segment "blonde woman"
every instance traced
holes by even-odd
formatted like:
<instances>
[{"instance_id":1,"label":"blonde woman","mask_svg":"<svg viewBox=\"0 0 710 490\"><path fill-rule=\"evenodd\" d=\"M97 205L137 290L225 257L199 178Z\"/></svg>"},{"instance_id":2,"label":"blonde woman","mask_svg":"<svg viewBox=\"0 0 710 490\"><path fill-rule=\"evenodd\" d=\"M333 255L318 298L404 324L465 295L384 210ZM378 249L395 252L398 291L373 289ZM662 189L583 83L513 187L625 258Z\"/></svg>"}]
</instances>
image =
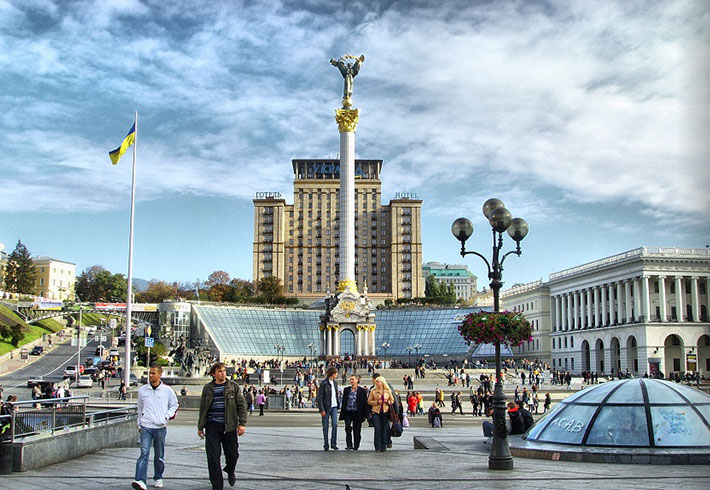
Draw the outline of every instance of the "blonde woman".
<instances>
[{"instance_id":1,"label":"blonde woman","mask_svg":"<svg viewBox=\"0 0 710 490\"><path fill-rule=\"evenodd\" d=\"M374 444L376 452L385 452L387 448L389 429L389 412L390 408L394 403L394 398L390 388L384 377L380 376L375 379L375 386L370 392L368 398L368 403L372 409L372 416L374 427Z\"/></svg>"}]
</instances>

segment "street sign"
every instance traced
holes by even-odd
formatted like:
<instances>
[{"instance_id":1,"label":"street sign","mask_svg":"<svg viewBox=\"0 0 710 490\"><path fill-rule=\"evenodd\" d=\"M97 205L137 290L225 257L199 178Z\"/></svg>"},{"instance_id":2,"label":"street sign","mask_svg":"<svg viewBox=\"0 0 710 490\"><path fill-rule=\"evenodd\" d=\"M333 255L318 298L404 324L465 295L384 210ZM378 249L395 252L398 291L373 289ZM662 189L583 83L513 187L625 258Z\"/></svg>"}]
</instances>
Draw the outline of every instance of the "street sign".
<instances>
[{"instance_id":1,"label":"street sign","mask_svg":"<svg viewBox=\"0 0 710 490\"><path fill-rule=\"evenodd\" d=\"M117 325L117 320L115 318L111 318L109 322L110 328L115 329Z\"/></svg>"},{"instance_id":2,"label":"street sign","mask_svg":"<svg viewBox=\"0 0 710 490\"><path fill-rule=\"evenodd\" d=\"M145 347L154 347L154 338L152 337L145 337Z\"/></svg>"},{"instance_id":3,"label":"street sign","mask_svg":"<svg viewBox=\"0 0 710 490\"><path fill-rule=\"evenodd\" d=\"M145 328L145 332L148 337L150 337L152 333L152 330L150 326L148 326Z\"/></svg>"},{"instance_id":4,"label":"street sign","mask_svg":"<svg viewBox=\"0 0 710 490\"><path fill-rule=\"evenodd\" d=\"M107 336L103 335L101 335L100 338L100 342L106 342L107 340Z\"/></svg>"}]
</instances>

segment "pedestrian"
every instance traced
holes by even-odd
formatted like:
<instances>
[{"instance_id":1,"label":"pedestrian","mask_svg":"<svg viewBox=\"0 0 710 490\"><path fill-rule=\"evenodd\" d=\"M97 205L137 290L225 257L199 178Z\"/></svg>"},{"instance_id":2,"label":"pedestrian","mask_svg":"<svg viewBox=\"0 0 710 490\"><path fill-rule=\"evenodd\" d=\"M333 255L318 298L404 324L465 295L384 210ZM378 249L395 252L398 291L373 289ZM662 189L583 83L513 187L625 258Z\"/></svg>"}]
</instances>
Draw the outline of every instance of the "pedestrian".
<instances>
[{"instance_id":1,"label":"pedestrian","mask_svg":"<svg viewBox=\"0 0 710 490\"><path fill-rule=\"evenodd\" d=\"M351 375L349 381L351 385L344 389L342 407L340 413L339 419L344 421L345 425L346 439L346 450L358 450L361 442L361 430L362 424L367 416L367 401L368 395L367 390L363 387L359 386L359 376L355 375Z\"/></svg>"},{"instance_id":2,"label":"pedestrian","mask_svg":"<svg viewBox=\"0 0 710 490\"><path fill-rule=\"evenodd\" d=\"M545 413L549 410L551 403L551 396L549 392L547 393L546 393L544 402L543 407L543 413Z\"/></svg>"},{"instance_id":3,"label":"pedestrian","mask_svg":"<svg viewBox=\"0 0 710 490\"><path fill-rule=\"evenodd\" d=\"M331 366L326 371L326 377L320 384L317 394L317 401L318 409L322 418L322 424L324 443L324 450L328 451L329 449L338 450L337 443L337 426L338 410L340 407L340 401L338 395L338 387L336 379L338 371L335 367ZM330 444L328 438L328 427L330 421L331 431Z\"/></svg>"},{"instance_id":4,"label":"pedestrian","mask_svg":"<svg viewBox=\"0 0 710 490\"><path fill-rule=\"evenodd\" d=\"M152 365L149 370L148 379L149 383L140 387L138 391L137 416L137 422L139 430L140 450L140 455L136 463L135 476L132 487L138 490L146 490L147 472L148 462L151 445L153 446L154 476L154 487L163 488L163 474L165 466L164 455L165 441L168 421L174 418L179 406L176 395L173 389L161 382L162 367L158 365Z\"/></svg>"},{"instance_id":5,"label":"pedestrian","mask_svg":"<svg viewBox=\"0 0 710 490\"><path fill-rule=\"evenodd\" d=\"M265 394L264 393L264 389L263 389L259 391L259 393L256 398L256 402L259 407L259 416L263 416L264 414L264 408L266 400Z\"/></svg>"},{"instance_id":6,"label":"pedestrian","mask_svg":"<svg viewBox=\"0 0 710 490\"><path fill-rule=\"evenodd\" d=\"M198 429L197 433L200 439L205 439L205 447L207 458L209 477L213 490L222 490L224 482L222 471L226 472L230 486L234 486L236 482L235 468L239 457L238 446L238 437L244 434L248 415L246 401L237 383L227 379L226 366L220 362L216 362L210 369L209 373L214 379L203 387L198 418ZM225 467L221 467L222 449L225 455Z\"/></svg>"},{"instance_id":7,"label":"pedestrian","mask_svg":"<svg viewBox=\"0 0 710 490\"><path fill-rule=\"evenodd\" d=\"M374 439L374 444L376 452L385 452L388 446L389 424L390 415L389 414L390 407L394 404L394 398L390 389L384 377L380 376L375 379L375 388L369 393L368 402L372 409L372 416L375 430Z\"/></svg>"}]
</instances>

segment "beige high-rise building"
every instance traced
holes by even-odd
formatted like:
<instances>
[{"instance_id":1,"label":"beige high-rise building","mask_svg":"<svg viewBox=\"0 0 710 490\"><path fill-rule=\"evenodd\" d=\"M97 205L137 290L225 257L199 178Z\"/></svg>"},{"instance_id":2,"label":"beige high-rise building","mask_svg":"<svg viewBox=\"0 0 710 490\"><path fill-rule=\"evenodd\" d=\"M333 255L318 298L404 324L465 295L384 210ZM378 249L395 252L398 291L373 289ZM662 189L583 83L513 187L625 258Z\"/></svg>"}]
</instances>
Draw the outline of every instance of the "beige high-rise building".
<instances>
[{"instance_id":1,"label":"beige high-rise building","mask_svg":"<svg viewBox=\"0 0 710 490\"><path fill-rule=\"evenodd\" d=\"M275 275L282 280L285 295L298 298L305 303L322 298L327 291L336 292L339 279L339 160L292 160L294 176L294 204L287 204L279 193L257 192L254 201L255 210L253 256L253 281ZM424 297L424 282L422 274L421 215L422 201L412 194L400 193L386 205L381 205L381 179L382 160L355 160L355 277L360 291L367 287L369 298L376 303L389 299Z\"/></svg>"}]
</instances>

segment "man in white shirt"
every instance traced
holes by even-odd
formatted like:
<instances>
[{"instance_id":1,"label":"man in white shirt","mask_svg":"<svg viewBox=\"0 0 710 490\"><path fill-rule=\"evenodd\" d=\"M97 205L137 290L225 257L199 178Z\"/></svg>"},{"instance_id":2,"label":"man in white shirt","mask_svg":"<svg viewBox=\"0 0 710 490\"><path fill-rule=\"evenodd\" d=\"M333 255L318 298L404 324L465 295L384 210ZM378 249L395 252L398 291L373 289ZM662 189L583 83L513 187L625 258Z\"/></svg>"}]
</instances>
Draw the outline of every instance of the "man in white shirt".
<instances>
[{"instance_id":1,"label":"man in white shirt","mask_svg":"<svg viewBox=\"0 0 710 490\"><path fill-rule=\"evenodd\" d=\"M178 403L176 395L173 389L161 382L162 367L158 365L152 365L149 371L149 383L141 387L138 392L138 412L137 421L139 429L141 452L136 464L135 479L132 483L133 488L137 490L146 490L147 470L151 444L154 449L154 487L163 489L164 455L165 440L168 420L174 418L178 408Z\"/></svg>"}]
</instances>

